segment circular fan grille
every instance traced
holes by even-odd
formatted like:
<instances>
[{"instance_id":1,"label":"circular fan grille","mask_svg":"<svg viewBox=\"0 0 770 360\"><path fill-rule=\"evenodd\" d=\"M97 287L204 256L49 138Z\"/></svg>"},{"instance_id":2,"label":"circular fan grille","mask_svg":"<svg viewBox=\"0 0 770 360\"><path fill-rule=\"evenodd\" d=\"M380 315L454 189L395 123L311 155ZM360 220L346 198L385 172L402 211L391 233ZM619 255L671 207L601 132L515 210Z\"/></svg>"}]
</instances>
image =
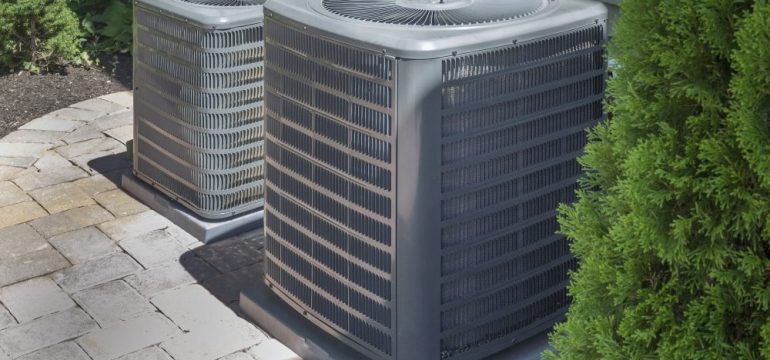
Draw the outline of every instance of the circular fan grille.
<instances>
[{"instance_id":1,"label":"circular fan grille","mask_svg":"<svg viewBox=\"0 0 770 360\"><path fill-rule=\"evenodd\" d=\"M550 0L399 0L323 0L324 8L337 15L360 20L391 24L427 26L441 26L464 25L487 23L517 19L535 14L548 6Z\"/></svg>"},{"instance_id":2,"label":"circular fan grille","mask_svg":"<svg viewBox=\"0 0 770 360\"><path fill-rule=\"evenodd\" d=\"M190 3L198 5L216 6L227 7L237 7L248 6L263 5L267 0L181 0L184 2Z\"/></svg>"}]
</instances>

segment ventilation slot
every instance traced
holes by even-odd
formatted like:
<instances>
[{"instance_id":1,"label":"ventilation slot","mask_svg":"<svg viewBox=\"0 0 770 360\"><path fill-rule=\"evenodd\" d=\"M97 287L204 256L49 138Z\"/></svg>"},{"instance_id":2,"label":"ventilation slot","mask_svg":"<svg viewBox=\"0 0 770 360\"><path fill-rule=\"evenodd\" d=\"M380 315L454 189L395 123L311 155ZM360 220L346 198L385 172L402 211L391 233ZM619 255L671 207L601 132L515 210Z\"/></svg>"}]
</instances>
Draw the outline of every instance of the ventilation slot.
<instances>
[{"instance_id":1,"label":"ventilation slot","mask_svg":"<svg viewBox=\"0 0 770 360\"><path fill-rule=\"evenodd\" d=\"M266 89L267 212L266 231L280 245L267 249L267 256L274 265L275 273L267 277L311 314L378 354L391 355L393 314L390 305L394 291L392 275L394 226L392 186L395 166L392 162L393 78L394 60L383 55L358 50L299 31L267 18L265 78L270 85Z\"/></svg>"}]
</instances>

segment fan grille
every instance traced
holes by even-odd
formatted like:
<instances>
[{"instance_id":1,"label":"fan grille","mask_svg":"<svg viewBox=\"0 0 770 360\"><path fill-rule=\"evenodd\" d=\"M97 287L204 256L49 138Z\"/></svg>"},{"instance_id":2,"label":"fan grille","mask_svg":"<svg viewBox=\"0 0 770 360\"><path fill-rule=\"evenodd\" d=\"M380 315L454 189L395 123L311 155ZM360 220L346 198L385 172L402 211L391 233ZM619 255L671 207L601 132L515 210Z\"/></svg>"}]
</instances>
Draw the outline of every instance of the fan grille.
<instances>
[{"instance_id":1,"label":"fan grille","mask_svg":"<svg viewBox=\"0 0 770 360\"><path fill-rule=\"evenodd\" d=\"M180 0L187 3L199 5L215 6L226 7L235 7L252 6L263 5L267 0Z\"/></svg>"},{"instance_id":2,"label":"fan grille","mask_svg":"<svg viewBox=\"0 0 770 360\"><path fill-rule=\"evenodd\" d=\"M521 1L499 0L323 0L323 5L326 10L338 15L353 19L397 25L436 26L451 26L490 23L517 19L533 15L545 9L551 1L547 0L533 0Z\"/></svg>"}]
</instances>

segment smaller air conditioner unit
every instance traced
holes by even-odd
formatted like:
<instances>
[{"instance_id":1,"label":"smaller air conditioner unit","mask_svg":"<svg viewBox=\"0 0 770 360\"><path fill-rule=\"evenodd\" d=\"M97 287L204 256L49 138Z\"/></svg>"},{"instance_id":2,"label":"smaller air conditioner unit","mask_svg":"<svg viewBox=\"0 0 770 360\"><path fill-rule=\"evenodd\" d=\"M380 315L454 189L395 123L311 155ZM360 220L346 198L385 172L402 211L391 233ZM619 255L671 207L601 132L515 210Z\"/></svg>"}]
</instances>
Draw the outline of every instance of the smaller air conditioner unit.
<instances>
[{"instance_id":1,"label":"smaller air conditioner unit","mask_svg":"<svg viewBox=\"0 0 770 360\"><path fill-rule=\"evenodd\" d=\"M135 106L133 170L135 175L207 220L228 218L263 206L263 15L262 0L136 0L134 8L134 96Z\"/></svg>"}]
</instances>

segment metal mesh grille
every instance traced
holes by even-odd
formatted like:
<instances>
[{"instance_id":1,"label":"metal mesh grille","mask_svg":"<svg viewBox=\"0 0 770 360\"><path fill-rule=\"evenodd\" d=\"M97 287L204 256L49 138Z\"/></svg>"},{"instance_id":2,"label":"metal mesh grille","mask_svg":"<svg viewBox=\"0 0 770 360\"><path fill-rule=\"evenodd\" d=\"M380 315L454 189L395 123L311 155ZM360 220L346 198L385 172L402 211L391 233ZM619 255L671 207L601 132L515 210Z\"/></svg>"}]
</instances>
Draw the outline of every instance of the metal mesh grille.
<instances>
[{"instance_id":1,"label":"metal mesh grille","mask_svg":"<svg viewBox=\"0 0 770 360\"><path fill-rule=\"evenodd\" d=\"M512 1L506 0L444 0L440 1L428 0L323 0L323 6L332 13L354 19L390 24L428 26L445 26L487 23L516 19L530 16L546 8L550 1L543 0Z\"/></svg>"},{"instance_id":2,"label":"metal mesh grille","mask_svg":"<svg viewBox=\"0 0 770 360\"><path fill-rule=\"evenodd\" d=\"M275 287L319 319L376 353L388 356L392 353L392 279L391 272L393 235L393 142L392 129L393 107L393 60L378 54L353 49L300 32L268 18L266 72L266 163L266 188L267 278Z\"/></svg>"},{"instance_id":3,"label":"metal mesh grille","mask_svg":"<svg viewBox=\"0 0 770 360\"><path fill-rule=\"evenodd\" d=\"M443 358L449 358L497 341L521 340L530 331L555 320L568 304L565 289L568 271L576 266L565 238L557 234L556 211L559 204L573 202L581 169L576 159L586 144L585 129L599 122L604 116L602 107L605 67L602 47L603 35L601 27L593 27L551 38L500 50L451 59L443 61L442 164L442 220L441 349Z\"/></svg>"},{"instance_id":4,"label":"metal mesh grille","mask_svg":"<svg viewBox=\"0 0 770 360\"><path fill-rule=\"evenodd\" d=\"M263 85L263 59L262 26L255 25L220 31L198 28L188 23L138 7L136 11L135 92L135 110L136 150L135 169L138 175L201 215L212 218L228 217L263 205L263 199ZM261 14L255 14L255 21L260 20Z\"/></svg>"}]
</instances>

